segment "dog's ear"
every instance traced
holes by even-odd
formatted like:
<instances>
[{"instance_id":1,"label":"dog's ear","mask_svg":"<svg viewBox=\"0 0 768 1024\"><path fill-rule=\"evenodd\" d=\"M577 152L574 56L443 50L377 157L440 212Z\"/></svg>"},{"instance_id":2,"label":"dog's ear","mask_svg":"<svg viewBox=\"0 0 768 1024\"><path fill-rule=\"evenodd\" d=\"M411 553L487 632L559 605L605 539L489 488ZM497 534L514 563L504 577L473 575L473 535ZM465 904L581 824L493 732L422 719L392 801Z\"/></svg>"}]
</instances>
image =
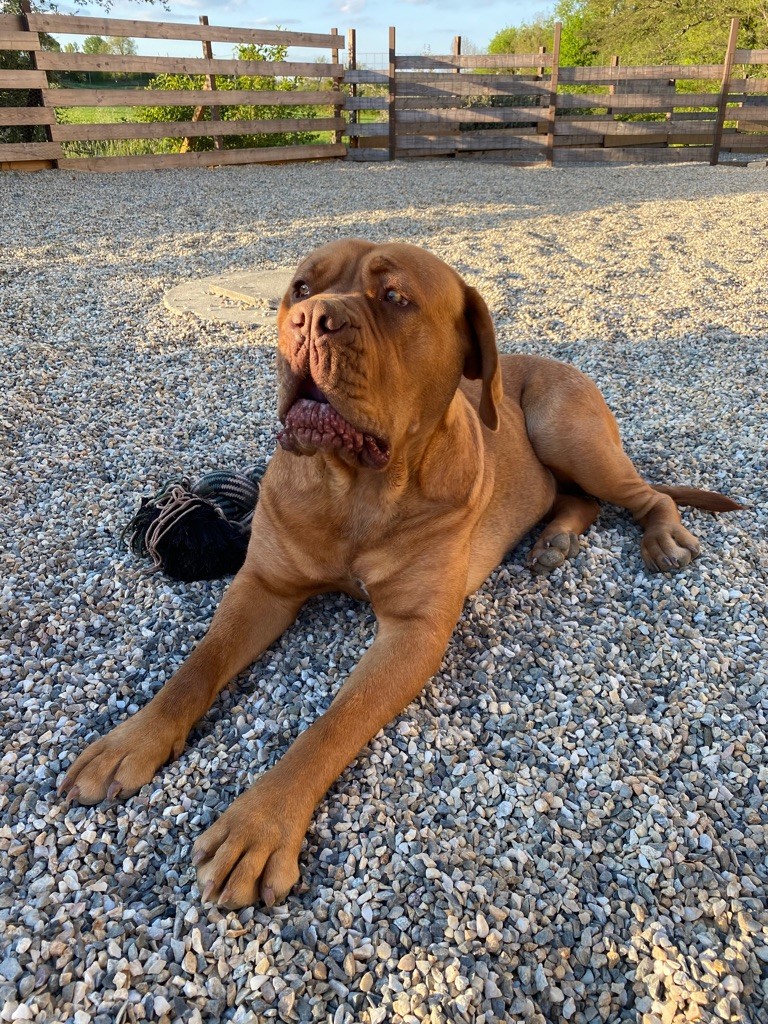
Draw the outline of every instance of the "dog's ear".
<instances>
[{"instance_id":1,"label":"dog's ear","mask_svg":"<svg viewBox=\"0 0 768 1024\"><path fill-rule=\"evenodd\" d=\"M470 349L464 364L463 375L471 380L482 379L482 389L479 413L481 419L489 429L496 431L499 425L498 408L503 396L503 389L494 329L489 310L484 300L475 288L465 285L465 315L470 337Z\"/></svg>"}]
</instances>

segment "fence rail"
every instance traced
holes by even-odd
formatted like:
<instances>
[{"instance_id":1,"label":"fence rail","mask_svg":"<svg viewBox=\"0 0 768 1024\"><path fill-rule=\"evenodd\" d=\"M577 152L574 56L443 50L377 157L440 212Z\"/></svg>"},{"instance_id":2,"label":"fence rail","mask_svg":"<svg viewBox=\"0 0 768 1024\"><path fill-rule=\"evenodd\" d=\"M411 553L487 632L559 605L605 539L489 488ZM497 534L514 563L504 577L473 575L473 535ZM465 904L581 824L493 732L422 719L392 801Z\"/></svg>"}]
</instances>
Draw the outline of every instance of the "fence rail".
<instances>
[{"instance_id":1,"label":"fence rail","mask_svg":"<svg viewBox=\"0 0 768 1024\"><path fill-rule=\"evenodd\" d=\"M733 18L722 64L624 66L617 55L608 66L560 67L559 59L560 25L555 26L551 49L527 54L461 54L461 37L455 37L451 55L398 54L395 30L391 29L385 70L357 66L356 34L293 32L210 25L204 16L195 24L36 13L22 0L23 15L0 15L0 51L26 55L15 68L0 70L0 170L48 167L88 170L119 170L319 159L382 160L436 156L554 164L634 162L719 161L723 154L768 155L768 50L737 48L739 21ZM201 56L175 57L54 51L47 41L51 33L199 42ZM317 60L252 59L250 53L226 58L213 55L213 43L326 50ZM115 124L106 108L157 108L150 120L127 114ZM173 88L146 87L147 78L161 73L179 77ZM89 123L75 122L74 108L90 108ZM159 110L191 109L178 120ZM75 78L88 75L97 82L74 84ZM338 58L347 49L347 67Z\"/></svg>"},{"instance_id":2,"label":"fence rail","mask_svg":"<svg viewBox=\"0 0 768 1024\"><path fill-rule=\"evenodd\" d=\"M212 25L202 16L196 24L32 13L23 0L21 16L0 15L0 50L25 55L16 70L0 70L0 169L35 169L44 166L83 170L120 170L342 158L346 153L341 85L345 69L338 56L346 41L334 28L328 33L272 31ZM201 56L178 57L74 52L46 48L51 33L159 40L191 40L201 43ZM250 52L230 58L213 57L212 43L325 50L318 60L252 59ZM161 74L176 76L174 89L146 88L147 78ZM117 122L105 108L148 108L146 117L131 115ZM86 123L75 117L78 108L88 110ZM85 76L102 87L80 87ZM189 107L191 116L180 110L177 121L169 111Z\"/></svg>"},{"instance_id":3,"label":"fence rail","mask_svg":"<svg viewBox=\"0 0 768 1024\"><path fill-rule=\"evenodd\" d=\"M321 34L275 30L258 30L238 27L234 28L201 23L197 25L110 18L100 18L50 14L29 14L29 31L53 34L58 33L101 36L132 37L151 39L242 43L260 45L284 45L326 49L344 48L344 38L337 33Z\"/></svg>"}]
</instances>

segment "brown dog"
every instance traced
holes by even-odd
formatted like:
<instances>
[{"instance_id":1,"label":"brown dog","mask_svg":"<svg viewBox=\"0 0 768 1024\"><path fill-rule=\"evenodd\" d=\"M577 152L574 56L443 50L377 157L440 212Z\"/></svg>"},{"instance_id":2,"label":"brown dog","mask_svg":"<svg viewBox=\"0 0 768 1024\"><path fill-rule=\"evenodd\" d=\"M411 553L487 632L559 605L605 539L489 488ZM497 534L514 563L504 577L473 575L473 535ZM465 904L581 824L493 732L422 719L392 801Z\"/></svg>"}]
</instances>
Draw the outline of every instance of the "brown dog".
<instances>
[{"instance_id":1,"label":"brown dog","mask_svg":"<svg viewBox=\"0 0 768 1024\"><path fill-rule=\"evenodd\" d=\"M689 488L654 488L642 480L622 448L616 423L595 385L572 367L538 357L498 357L491 317L480 295L439 259L411 245L337 241L314 252L299 268L279 311L279 416L285 428L262 485L246 562L227 592L204 640L149 705L83 752L60 785L69 798L88 804L137 792L167 760L182 753L189 732L228 681L257 658L292 622L309 595L337 589L372 602L378 621L378 636L322 717L297 738L284 757L195 842L194 854L202 895L234 909L260 898L269 906L286 895L299 876L298 857L311 814L334 780L371 738L410 702L439 667L466 596L473 592L513 546L543 517L550 517L530 556L532 567L545 572L578 550L577 536L596 519L599 499L629 508L643 528L642 555L650 570L671 571L686 565L699 551L697 540L684 528L674 500L715 511L740 507L721 495Z\"/></svg>"}]
</instances>

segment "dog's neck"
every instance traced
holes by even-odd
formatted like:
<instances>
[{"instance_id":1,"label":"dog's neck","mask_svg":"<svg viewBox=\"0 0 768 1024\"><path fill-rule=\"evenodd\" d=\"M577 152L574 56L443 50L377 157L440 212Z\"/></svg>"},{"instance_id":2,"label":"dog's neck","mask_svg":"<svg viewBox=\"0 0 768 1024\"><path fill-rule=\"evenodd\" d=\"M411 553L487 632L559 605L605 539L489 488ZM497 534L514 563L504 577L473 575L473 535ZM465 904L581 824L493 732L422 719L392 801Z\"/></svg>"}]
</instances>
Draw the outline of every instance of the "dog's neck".
<instances>
[{"instance_id":1,"label":"dog's neck","mask_svg":"<svg viewBox=\"0 0 768 1024\"><path fill-rule=\"evenodd\" d=\"M456 508L474 508L487 481L483 478L483 431L476 411L462 391L458 390L433 424L420 423L410 432L406 429L401 437L393 439L392 459L383 471L353 465L331 452L319 451L310 456L300 456L277 449L274 459L281 469L269 479L277 485L270 488L270 501L274 501L284 522L292 521L297 511L284 503L283 492L290 492L294 503L298 500L305 512L311 508L311 516L332 527L334 536L347 538L355 546L364 546L370 537L379 540L406 517L412 506L422 508L425 500L434 504L433 515ZM456 459L456 452L474 453L471 458Z\"/></svg>"},{"instance_id":2,"label":"dog's neck","mask_svg":"<svg viewBox=\"0 0 768 1024\"><path fill-rule=\"evenodd\" d=\"M482 430L477 413L461 391L457 391L449 405L431 429L424 430L422 425L394 446L392 459L385 470L379 471L351 466L333 453L318 452L308 460L318 488L329 492L347 519L350 503L360 514L368 506L376 509L376 518L390 519L398 516L401 504L414 490L427 499L440 503L465 505L473 500L473 493L482 483ZM457 451L475 451L475 458L458 460L454 456Z\"/></svg>"},{"instance_id":3,"label":"dog's neck","mask_svg":"<svg viewBox=\"0 0 768 1024\"><path fill-rule=\"evenodd\" d=\"M457 391L444 415L430 434L418 464L418 478L421 491L430 500L465 506L474 504L483 483L483 434L478 414L461 391ZM474 453L472 458L456 459L455 455L457 451Z\"/></svg>"}]
</instances>

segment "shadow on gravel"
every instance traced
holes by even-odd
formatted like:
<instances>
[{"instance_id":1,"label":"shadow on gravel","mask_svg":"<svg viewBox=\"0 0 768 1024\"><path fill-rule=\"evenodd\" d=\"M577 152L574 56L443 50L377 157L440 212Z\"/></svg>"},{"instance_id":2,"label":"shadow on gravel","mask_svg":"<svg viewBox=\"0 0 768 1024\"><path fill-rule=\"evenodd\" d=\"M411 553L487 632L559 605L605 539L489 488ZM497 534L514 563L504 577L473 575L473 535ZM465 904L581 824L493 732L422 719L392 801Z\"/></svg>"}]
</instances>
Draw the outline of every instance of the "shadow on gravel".
<instances>
[{"instance_id":1,"label":"shadow on gravel","mask_svg":"<svg viewBox=\"0 0 768 1024\"><path fill-rule=\"evenodd\" d=\"M291 253L295 262L315 246L346 234L378 240L440 238L444 243L472 245L474 235L514 230L516 224L549 249L557 245L556 233L529 224L546 220L549 228L560 217L583 217L585 234L600 226L606 216L620 215L625 223L649 204L697 203L708 199L721 199L726 213L728 197L764 193L765 173L739 168L665 167L662 175L647 167L501 171L491 165L441 165L439 186L423 164L423 178L415 177L413 165L402 162L368 169L328 165L300 168L219 169L200 178L200 200L191 206L179 206L171 228L158 232L158 220L167 213L147 196L146 176L138 174L81 177L75 190L56 173L36 175L35 180L14 187L14 203L7 203L10 226L26 238L27 205L34 205L36 217L48 225L44 244L23 245L24 258L43 261L49 267L86 267L91 274L127 273L138 278L156 278L159 254L167 253L164 264L168 287L195 276L275 267L274 250ZM196 172L153 172L152 183L195 189ZM286 174L294 174L304 198L289 208L279 198ZM206 193L224 179L232 184L228 202L223 203L219 194L206 205ZM82 228L84 203L88 211L87 230ZM328 196L334 195L333 213L329 211ZM0 197L8 176L0 177Z\"/></svg>"}]
</instances>

